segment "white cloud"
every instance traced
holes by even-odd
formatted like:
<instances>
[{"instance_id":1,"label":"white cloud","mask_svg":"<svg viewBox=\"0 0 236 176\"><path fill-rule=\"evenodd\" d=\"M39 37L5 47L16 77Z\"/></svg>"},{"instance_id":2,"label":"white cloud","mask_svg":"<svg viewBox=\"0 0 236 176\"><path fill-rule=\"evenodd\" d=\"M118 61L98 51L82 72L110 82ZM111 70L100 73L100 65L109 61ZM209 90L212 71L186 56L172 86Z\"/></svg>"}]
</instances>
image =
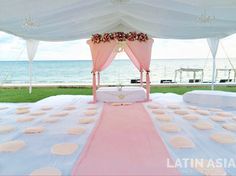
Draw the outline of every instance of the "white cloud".
<instances>
[{"instance_id":1,"label":"white cloud","mask_svg":"<svg viewBox=\"0 0 236 176\"><path fill-rule=\"evenodd\" d=\"M88 45L86 44L86 40L76 40L78 41L66 42L40 42L40 44L38 50L37 55L35 59L40 60L68 60L66 59L73 60L83 60L91 58L90 51Z\"/></svg>"}]
</instances>

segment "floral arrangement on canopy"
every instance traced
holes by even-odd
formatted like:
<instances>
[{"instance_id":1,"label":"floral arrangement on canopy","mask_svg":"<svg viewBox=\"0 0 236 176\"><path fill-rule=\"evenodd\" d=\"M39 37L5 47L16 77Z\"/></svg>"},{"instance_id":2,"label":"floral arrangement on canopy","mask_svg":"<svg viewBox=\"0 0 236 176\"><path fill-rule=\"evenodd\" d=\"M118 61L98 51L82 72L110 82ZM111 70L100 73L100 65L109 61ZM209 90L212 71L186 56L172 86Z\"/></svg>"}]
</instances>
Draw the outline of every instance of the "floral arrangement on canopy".
<instances>
[{"instance_id":1,"label":"floral arrangement on canopy","mask_svg":"<svg viewBox=\"0 0 236 176\"><path fill-rule=\"evenodd\" d=\"M134 32L130 32L126 33L122 32L111 32L113 33L96 34L92 35L91 40L94 44L98 44L102 42L109 42L113 40L118 40L116 41L122 42L127 40L129 41L133 41L138 40L136 41L144 42L148 40L149 38L147 34L140 32L141 33Z\"/></svg>"}]
</instances>

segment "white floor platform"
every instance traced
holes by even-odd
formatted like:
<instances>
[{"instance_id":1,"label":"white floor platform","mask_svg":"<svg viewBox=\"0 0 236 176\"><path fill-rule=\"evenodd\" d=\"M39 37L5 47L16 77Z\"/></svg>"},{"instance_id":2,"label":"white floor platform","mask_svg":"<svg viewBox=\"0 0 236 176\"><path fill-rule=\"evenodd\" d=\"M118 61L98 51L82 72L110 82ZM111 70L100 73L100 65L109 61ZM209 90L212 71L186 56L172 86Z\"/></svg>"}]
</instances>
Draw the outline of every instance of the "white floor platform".
<instances>
[{"instance_id":1,"label":"white floor platform","mask_svg":"<svg viewBox=\"0 0 236 176\"><path fill-rule=\"evenodd\" d=\"M80 156L89 137L99 119L103 107L103 103L91 104L87 104L92 100L92 96L53 96L35 103L0 103L0 126L11 126L15 129L10 132L0 134L0 144L14 140L21 140L25 142L25 148L16 152L0 152L0 175L29 175L33 170L44 167L54 167L60 170L63 175L70 175L73 167L76 161ZM184 164L184 159L202 159L211 160L224 159L228 165L231 161L236 162L236 142L232 144L221 144L211 140L210 135L217 133L229 134L236 138L236 132L225 129L222 125L229 123L235 123L236 115L236 108L227 109L221 108L216 112L211 108L202 104L198 106L189 106L189 104L183 101L182 96L170 93L166 94L157 93L151 95L152 102L143 103L150 116L157 131L161 137L174 161L182 161L181 164ZM148 104L156 104L162 107L159 109L172 118L171 122L179 126L181 131L174 133L168 133L160 129L164 122L157 119L160 114L153 113L152 109L148 108ZM61 156L56 155L51 152L52 146L61 143L72 143L80 145L73 155ZM168 141L175 136L183 136L191 139L196 147L190 148L177 149L172 147ZM92 108L97 110L96 114L88 117L95 119L94 123L86 124L79 124L79 120L85 117L84 112ZM199 120L187 120L181 115L177 115L176 110L168 107L169 105L176 106L182 111L186 111L190 114L198 116ZM191 175L198 176L202 176L202 174L188 167L177 168L183 176L187 176ZM230 113L233 115L226 118L224 122L217 122L210 119L219 112ZM209 130L199 130L192 126L199 121L204 121L210 123L213 127ZM35 134L24 134L24 130L28 127L34 127L37 126L43 126L45 130L41 133ZM68 135L67 130L76 127L82 127L87 130L81 135ZM49 123L44 120L52 118L58 113L67 111L68 115L64 117L60 117L58 121L54 123ZM32 114L39 111L47 105L53 109L44 112L45 114L38 116L33 116ZM30 107L30 114L16 114L17 108ZM228 175L235 175L236 167L230 166L224 168ZM19 122L18 120L27 117L34 117L32 121ZM208 111L209 115L199 115L199 111ZM225 96L222 100L228 101L229 97Z\"/></svg>"},{"instance_id":2,"label":"white floor platform","mask_svg":"<svg viewBox=\"0 0 236 176\"><path fill-rule=\"evenodd\" d=\"M217 91L198 90L196 90L194 91L188 92L183 95L183 99L185 102L197 105L204 106L220 108L236 108L236 93L231 92Z\"/></svg>"},{"instance_id":3,"label":"white floor platform","mask_svg":"<svg viewBox=\"0 0 236 176\"><path fill-rule=\"evenodd\" d=\"M134 102L145 101L146 99L146 90L142 87L121 87L123 88L117 87L102 87L97 90L97 101L106 102Z\"/></svg>"}]
</instances>

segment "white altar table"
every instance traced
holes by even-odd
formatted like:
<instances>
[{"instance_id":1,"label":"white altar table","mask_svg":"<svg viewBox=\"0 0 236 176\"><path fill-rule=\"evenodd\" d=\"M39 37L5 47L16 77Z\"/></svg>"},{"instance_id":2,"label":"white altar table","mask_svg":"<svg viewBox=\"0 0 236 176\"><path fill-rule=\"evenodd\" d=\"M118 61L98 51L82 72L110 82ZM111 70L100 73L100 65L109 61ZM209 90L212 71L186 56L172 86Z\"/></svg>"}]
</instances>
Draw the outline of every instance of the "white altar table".
<instances>
[{"instance_id":1,"label":"white altar table","mask_svg":"<svg viewBox=\"0 0 236 176\"><path fill-rule=\"evenodd\" d=\"M97 97L97 101L106 102L132 102L145 101L146 99L146 90L142 87L121 87L123 88L117 87L102 87L98 89L96 93Z\"/></svg>"}]
</instances>

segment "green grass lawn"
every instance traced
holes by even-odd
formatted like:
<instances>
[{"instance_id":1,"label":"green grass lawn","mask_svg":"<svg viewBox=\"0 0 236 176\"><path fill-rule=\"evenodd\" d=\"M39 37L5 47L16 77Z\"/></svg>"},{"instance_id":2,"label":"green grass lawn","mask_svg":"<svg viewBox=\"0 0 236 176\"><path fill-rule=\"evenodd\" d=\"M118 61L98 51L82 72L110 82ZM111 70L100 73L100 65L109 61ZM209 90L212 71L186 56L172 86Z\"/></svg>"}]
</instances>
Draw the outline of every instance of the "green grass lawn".
<instances>
[{"instance_id":1,"label":"green grass lawn","mask_svg":"<svg viewBox=\"0 0 236 176\"><path fill-rule=\"evenodd\" d=\"M92 93L91 89L89 88L33 88L32 94L29 94L28 89L26 88L1 88L0 91L0 102L35 102L39 100L43 99L50 96L61 95L91 95Z\"/></svg>"},{"instance_id":2,"label":"green grass lawn","mask_svg":"<svg viewBox=\"0 0 236 176\"><path fill-rule=\"evenodd\" d=\"M174 87L152 87L151 89L151 93L157 93L155 92L164 93L175 93L181 95L187 92L194 90L211 90L211 87L207 86L198 86L200 87L193 86L195 87L188 86L184 87L186 86L179 87L178 86ZM215 90L227 91L232 92L236 92L236 86L218 86L214 88L216 89Z\"/></svg>"},{"instance_id":3,"label":"green grass lawn","mask_svg":"<svg viewBox=\"0 0 236 176\"><path fill-rule=\"evenodd\" d=\"M91 88L33 88L33 93L30 95L27 88L0 88L0 102L35 102L50 96L61 95L90 95L93 93L92 92ZM208 90L211 88L209 87L179 87L175 86L177 87L152 87L151 89L151 93L157 93L155 92L164 93L170 93L183 94L186 92L193 90ZM236 87L225 87L221 86L223 87L216 87L216 90L219 90L236 92Z\"/></svg>"}]
</instances>

